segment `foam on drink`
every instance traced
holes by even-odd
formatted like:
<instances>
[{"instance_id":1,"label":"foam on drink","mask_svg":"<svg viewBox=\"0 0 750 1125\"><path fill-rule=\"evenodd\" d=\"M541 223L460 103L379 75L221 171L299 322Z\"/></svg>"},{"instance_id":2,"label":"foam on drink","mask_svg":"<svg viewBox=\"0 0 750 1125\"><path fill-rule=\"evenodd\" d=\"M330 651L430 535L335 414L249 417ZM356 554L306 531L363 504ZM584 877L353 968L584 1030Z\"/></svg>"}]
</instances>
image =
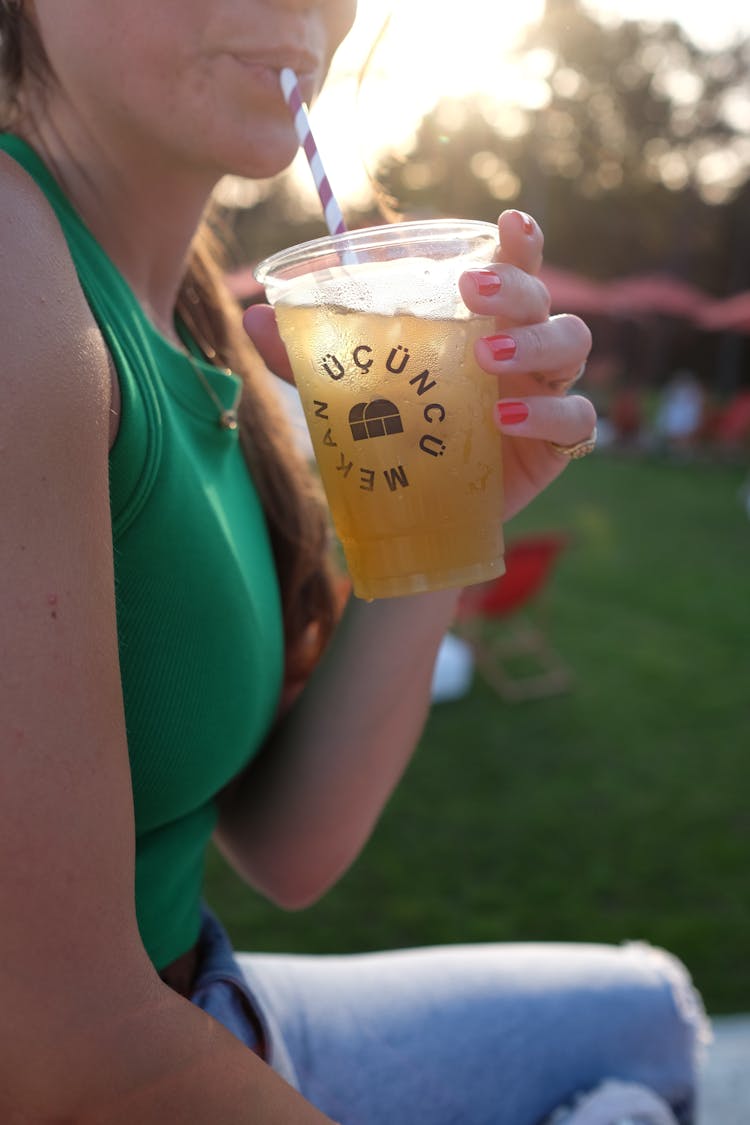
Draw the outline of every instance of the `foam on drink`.
<instances>
[{"instance_id":1,"label":"foam on drink","mask_svg":"<svg viewBox=\"0 0 750 1125\"><path fill-rule=\"evenodd\" d=\"M315 307L326 305L385 316L400 314L432 319L455 320L469 319L472 315L461 299L458 288L458 278L467 266L452 260L431 260L427 258L405 258L388 261L355 263L331 268L288 280L277 279L267 282L268 299L275 304Z\"/></svg>"}]
</instances>

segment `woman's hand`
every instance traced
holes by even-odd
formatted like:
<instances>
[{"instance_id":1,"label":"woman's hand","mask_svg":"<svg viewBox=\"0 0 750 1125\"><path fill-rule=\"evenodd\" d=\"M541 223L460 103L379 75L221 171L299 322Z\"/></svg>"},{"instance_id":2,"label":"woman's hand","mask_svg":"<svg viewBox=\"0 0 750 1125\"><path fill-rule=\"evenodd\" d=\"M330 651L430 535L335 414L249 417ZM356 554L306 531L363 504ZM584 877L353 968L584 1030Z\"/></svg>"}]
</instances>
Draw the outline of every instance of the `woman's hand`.
<instances>
[{"instance_id":1,"label":"woman's hand","mask_svg":"<svg viewBox=\"0 0 750 1125\"><path fill-rule=\"evenodd\" d=\"M564 447L583 442L593 434L597 416L590 401L582 396L566 394L581 372L591 347L590 330L580 318L566 314L549 317L550 299L547 289L536 276L542 263L543 234L535 221L517 210L503 212L498 221L500 245L493 265L465 273L460 280L461 295L467 306L479 315L496 317L496 332L476 343L476 355L481 368L498 378L500 396L495 418L503 440L506 521L524 507L566 467L569 458L555 450L550 442ZM244 326L268 367L284 380L294 382L287 354L277 331L274 312L268 305L255 305L244 313Z\"/></svg>"},{"instance_id":2,"label":"woman's hand","mask_svg":"<svg viewBox=\"0 0 750 1125\"><path fill-rule=\"evenodd\" d=\"M482 369L498 377L500 396L494 418L503 438L506 521L524 507L564 469L570 458L556 451L550 443L567 447L587 440L593 433L597 418L592 404L582 396L565 394L581 374L591 346L591 333L583 321L572 315L549 316L550 296L537 276L542 260L543 237L539 226L528 216L516 210L504 212L499 219L500 248L492 266L467 272L460 280L461 295L469 308L478 315L495 315L497 332L478 341L475 354Z\"/></svg>"}]
</instances>

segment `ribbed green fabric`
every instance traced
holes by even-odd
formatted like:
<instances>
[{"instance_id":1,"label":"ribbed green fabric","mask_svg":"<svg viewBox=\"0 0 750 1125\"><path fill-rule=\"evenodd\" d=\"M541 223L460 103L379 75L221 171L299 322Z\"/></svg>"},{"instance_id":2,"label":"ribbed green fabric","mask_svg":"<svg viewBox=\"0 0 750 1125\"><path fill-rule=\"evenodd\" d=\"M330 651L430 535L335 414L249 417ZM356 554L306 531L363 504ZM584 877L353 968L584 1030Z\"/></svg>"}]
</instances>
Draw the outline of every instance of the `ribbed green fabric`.
<instances>
[{"instance_id":1,"label":"ribbed green fabric","mask_svg":"<svg viewBox=\"0 0 750 1125\"><path fill-rule=\"evenodd\" d=\"M156 967L163 968L197 939L206 847L215 823L215 794L258 750L273 719L282 680L283 642L279 593L265 520L235 433L218 428L216 408L187 360L145 317L131 289L76 213L38 156L19 138L0 135L0 147L25 168L45 194L61 224L82 288L115 363L123 403L119 432L109 460L119 648L136 817L136 908L143 942ZM221 400L230 406L238 380L203 363L201 368Z\"/></svg>"}]
</instances>

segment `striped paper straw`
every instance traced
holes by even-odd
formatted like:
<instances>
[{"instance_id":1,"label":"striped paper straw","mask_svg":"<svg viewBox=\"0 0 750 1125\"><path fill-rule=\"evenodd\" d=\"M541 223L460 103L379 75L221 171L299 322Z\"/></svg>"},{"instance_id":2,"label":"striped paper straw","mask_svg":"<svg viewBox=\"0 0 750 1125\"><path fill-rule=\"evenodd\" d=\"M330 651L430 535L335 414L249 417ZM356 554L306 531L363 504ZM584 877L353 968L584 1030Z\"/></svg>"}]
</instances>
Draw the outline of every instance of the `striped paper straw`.
<instances>
[{"instance_id":1,"label":"striped paper straw","mask_svg":"<svg viewBox=\"0 0 750 1125\"><path fill-rule=\"evenodd\" d=\"M285 68L281 71L280 79L283 95L293 116L295 130L300 144L307 158L324 214L326 224L330 235L345 233L347 228L325 172L310 125L306 106L302 99L296 74L291 68Z\"/></svg>"}]
</instances>

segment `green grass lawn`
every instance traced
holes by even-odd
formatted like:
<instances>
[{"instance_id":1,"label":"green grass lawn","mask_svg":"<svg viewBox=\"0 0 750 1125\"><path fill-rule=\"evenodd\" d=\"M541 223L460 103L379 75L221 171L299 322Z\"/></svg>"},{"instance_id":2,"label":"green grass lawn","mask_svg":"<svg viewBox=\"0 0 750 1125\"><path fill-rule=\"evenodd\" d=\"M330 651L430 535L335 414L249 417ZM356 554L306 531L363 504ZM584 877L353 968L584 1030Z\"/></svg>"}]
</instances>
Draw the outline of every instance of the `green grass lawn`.
<instances>
[{"instance_id":1,"label":"green grass lawn","mask_svg":"<svg viewBox=\"0 0 750 1125\"><path fill-rule=\"evenodd\" d=\"M545 940L620 941L638 938L666 946L686 960L713 1013L750 1010L750 522L738 499L744 467L600 455L576 465L508 529L508 538L530 529L565 529L573 541L558 567L543 605L546 630L576 674L570 693L536 702L504 703L477 677L468 697L434 707L415 759L362 856L336 888L310 910L291 915L269 905L238 881L215 854L210 855L207 898L221 914L239 948L306 951L345 951L439 942Z\"/></svg>"}]
</instances>

